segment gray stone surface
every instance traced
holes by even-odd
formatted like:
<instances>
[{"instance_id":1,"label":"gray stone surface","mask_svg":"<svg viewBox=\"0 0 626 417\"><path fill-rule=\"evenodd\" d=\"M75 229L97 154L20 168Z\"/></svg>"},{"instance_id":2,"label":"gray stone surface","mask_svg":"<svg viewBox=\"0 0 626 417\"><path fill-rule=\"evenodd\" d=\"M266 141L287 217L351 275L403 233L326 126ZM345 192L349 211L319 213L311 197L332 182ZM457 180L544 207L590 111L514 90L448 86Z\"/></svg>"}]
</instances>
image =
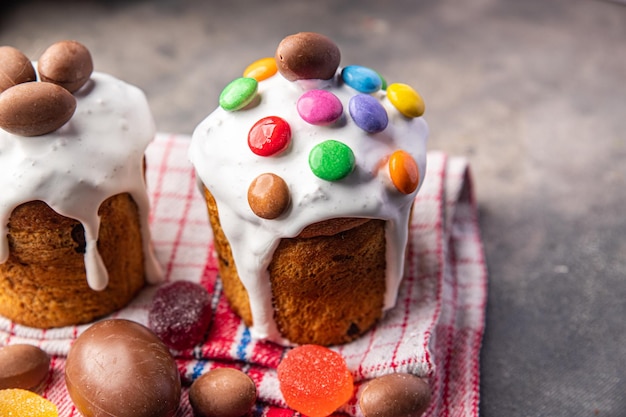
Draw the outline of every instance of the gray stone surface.
<instances>
[{"instance_id":1,"label":"gray stone surface","mask_svg":"<svg viewBox=\"0 0 626 417\"><path fill-rule=\"evenodd\" d=\"M323 32L340 44L344 63L357 63L373 67L393 79L413 84L425 98L432 133L429 148L469 157L474 174L490 280L486 331L481 359L481 415L486 416L626 416L626 163L626 7L614 2L565 0L375 1L243 1L162 0L158 1L68 2L3 2L0 11L0 44L13 45L34 58L56 39L75 38L90 47L98 70L109 72L145 89L161 131L188 133L215 105L220 89L255 59L271 54L284 35L304 30Z\"/></svg>"}]
</instances>

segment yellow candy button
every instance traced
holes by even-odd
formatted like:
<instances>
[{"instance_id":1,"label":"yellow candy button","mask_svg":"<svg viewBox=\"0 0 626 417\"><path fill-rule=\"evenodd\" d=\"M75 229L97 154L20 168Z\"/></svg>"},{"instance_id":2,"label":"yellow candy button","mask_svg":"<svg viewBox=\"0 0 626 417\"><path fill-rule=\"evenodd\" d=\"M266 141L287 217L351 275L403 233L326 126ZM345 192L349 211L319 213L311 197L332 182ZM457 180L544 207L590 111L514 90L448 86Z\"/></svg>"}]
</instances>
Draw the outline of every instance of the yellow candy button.
<instances>
[{"instance_id":1,"label":"yellow candy button","mask_svg":"<svg viewBox=\"0 0 626 417\"><path fill-rule=\"evenodd\" d=\"M387 96L389 100L396 108L403 115L410 118L420 117L425 112L425 105L423 100L419 93L410 86L402 83L392 83L387 88Z\"/></svg>"},{"instance_id":2,"label":"yellow candy button","mask_svg":"<svg viewBox=\"0 0 626 417\"><path fill-rule=\"evenodd\" d=\"M389 172L391 180L397 190L404 194L409 194L416 190L419 183L420 176L418 166L416 162L410 154L402 150L397 150L389 157Z\"/></svg>"},{"instance_id":3,"label":"yellow candy button","mask_svg":"<svg viewBox=\"0 0 626 417\"><path fill-rule=\"evenodd\" d=\"M245 70L243 74L244 77L253 78L257 80L257 81L261 81L271 77L276 74L277 70L277 65L274 57L266 57L258 60L249 65Z\"/></svg>"},{"instance_id":4,"label":"yellow candy button","mask_svg":"<svg viewBox=\"0 0 626 417\"><path fill-rule=\"evenodd\" d=\"M27 390L19 389L6 389L0 391L0 416L7 416L34 417L58 417L57 407L53 403L37 394Z\"/></svg>"}]
</instances>

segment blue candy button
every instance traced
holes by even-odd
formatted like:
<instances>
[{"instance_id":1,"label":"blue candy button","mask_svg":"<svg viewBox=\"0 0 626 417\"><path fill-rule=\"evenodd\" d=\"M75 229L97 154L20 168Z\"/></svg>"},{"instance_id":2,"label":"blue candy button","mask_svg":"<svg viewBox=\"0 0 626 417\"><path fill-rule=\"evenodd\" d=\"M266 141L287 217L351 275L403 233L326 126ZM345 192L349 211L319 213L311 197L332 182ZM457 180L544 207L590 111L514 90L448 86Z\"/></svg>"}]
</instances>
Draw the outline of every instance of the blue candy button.
<instances>
[{"instance_id":1,"label":"blue candy button","mask_svg":"<svg viewBox=\"0 0 626 417\"><path fill-rule=\"evenodd\" d=\"M362 129L369 133L376 133L386 129L388 122L388 116L386 111L379 101L373 96L366 94L357 94L350 99L348 106L349 113L356 125Z\"/></svg>"},{"instance_id":2,"label":"blue candy button","mask_svg":"<svg viewBox=\"0 0 626 417\"><path fill-rule=\"evenodd\" d=\"M378 91L382 85L382 80L380 75L375 71L369 68L357 65L351 65L343 68L341 75L344 82L351 87L360 92L365 93L372 93Z\"/></svg>"}]
</instances>

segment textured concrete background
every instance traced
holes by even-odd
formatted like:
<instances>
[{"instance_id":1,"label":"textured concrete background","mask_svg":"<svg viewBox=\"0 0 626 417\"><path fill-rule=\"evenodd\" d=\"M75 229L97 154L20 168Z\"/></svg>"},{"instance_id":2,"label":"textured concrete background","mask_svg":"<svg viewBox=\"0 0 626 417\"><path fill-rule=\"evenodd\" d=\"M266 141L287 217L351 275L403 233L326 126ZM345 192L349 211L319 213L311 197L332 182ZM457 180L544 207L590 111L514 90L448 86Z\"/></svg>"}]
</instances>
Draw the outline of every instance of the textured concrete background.
<instances>
[{"instance_id":1,"label":"textured concrete background","mask_svg":"<svg viewBox=\"0 0 626 417\"><path fill-rule=\"evenodd\" d=\"M410 83L424 95L431 132L430 148L469 157L473 169L490 277L486 332L481 360L481 412L483 416L626 416L626 166L626 7L617 3L590 0L346 1L337 0L293 1L195 0L123 1L3 2L0 8L0 44L13 45L35 59L51 42L74 37L90 48L98 71L109 72L145 89L161 131L191 133L196 124L215 107L219 91L255 59L271 54L283 36L303 30L321 32L333 38L342 49L342 64L361 64L375 68L390 79Z\"/></svg>"}]
</instances>

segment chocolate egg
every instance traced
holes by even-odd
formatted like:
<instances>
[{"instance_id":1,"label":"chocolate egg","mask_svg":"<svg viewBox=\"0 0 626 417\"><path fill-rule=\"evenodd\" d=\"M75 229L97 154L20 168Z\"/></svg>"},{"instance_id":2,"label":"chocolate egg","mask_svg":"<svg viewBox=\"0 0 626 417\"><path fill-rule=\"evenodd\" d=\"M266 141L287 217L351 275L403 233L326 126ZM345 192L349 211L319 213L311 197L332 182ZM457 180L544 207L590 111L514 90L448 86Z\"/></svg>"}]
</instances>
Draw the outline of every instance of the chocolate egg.
<instances>
[{"instance_id":1,"label":"chocolate egg","mask_svg":"<svg viewBox=\"0 0 626 417\"><path fill-rule=\"evenodd\" d=\"M385 416L386 417L405 417L409 416L416 417L422 415L429 405L431 397L431 393L429 385L422 379L414 375L406 373L393 373L374 379L367 383L360 396L359 403L361 410L365 417Z\"/></svg>"},{"instance_id":2,"label":"chocolate egg","mask_svg":"<svg viewBox=\"0 0 626 417\"><path fill-rule=\"evenodd\" d=\"M88 49L79 42L69 40L58 42L50 46L41 56L38 62L38 70L41 81L45 81L57 84L65 88L72 93L81 88L89 79L93 71L93 63L91 55Z\"/></svg>"},{"instance_id":3,"label":"chocolate egg","mask_svg":"<svg viewBox=\"0 0 626 417\"><path fill-rule=\"evenodd\" d=\"M95 323L79 336L70 350L66 361L65 372L65 380L70 397L80 413L86 416L147 417L170 417L174 415L179 405L181 394L181 383L176 364L169 350L150 329L133 321L121 319L111 319Z\"/></svg>"},{"instance_id":4,"label":"chocolate egg","mask_svg":"<svg viewBox=\"0 0 626 417\"><path fill-rule=\"evenodd\" d=\"M36 80L36 75L34 67L30 61L22 52L15 48L10 46L0 46L0 93L10 87L22 83Z\"/></svg>"},{"instance_id":5,"label":"chocolate egg","mask_svg":"<svg viewBox=\"0 0 626 417\"><path fill-rule=\"evenodd\" d=\"M0 94L0 128L17 135L26 136L40 136L54 131L64 125L72 116L76 108L76 100L67 90L55 84L44 82L28 82L19 84L9 88Z\"/></svg>"},{"instance_id":6,"label":"chocolate egg","mask_svg":"<svg viewBox=\"0 0 626 417\"><path fill-rule=\"evenodd\" d=\"M190 385L189 400L195 417L241 417L249 413L256 401L257 396L255 383L244 372L231 368L217 368L204 374Z\"/></svg>"},{"instance_id":7,"label":"chocolate egg","mask_svg":"<svg viewBox=\"0 0 626 417\"><path fill-rule=\"evenodd\" d=\"M251 210L258 216L265 219L274 219L280 216L288 208L290 201L290 194L289 189L285 181L280 177L271 173L264 173L255 178L250 185L248 191L248 200Z\"/></svg>"},{"instance_id":8,"label":"chocolate egg","mask_svg":"<svg viewBox=\"0 0 626 417\"><path fill-rule=\"evenodd\" d=\"M49 371L50 359L46 352L36 346L25 344L16 344L7 346L0 348L0 390L9 388L32 389L38 386L46 377Z\"/></svg>"},{"instance_id":9,"label":"chocolate egg","mask_svg":"<svg viewBox=\"0 0 626 417\"><path fill-rule=\"evenodd\" d=\"M318 79L327 80L332 78L335 74L339 65L341 56L338 46L330 39L323 35L312 32L301 32L284 38L280 43L276 51L275 58L279 72L288 80L292 81L306 79Z\"/></svg>"}]
</instances>

